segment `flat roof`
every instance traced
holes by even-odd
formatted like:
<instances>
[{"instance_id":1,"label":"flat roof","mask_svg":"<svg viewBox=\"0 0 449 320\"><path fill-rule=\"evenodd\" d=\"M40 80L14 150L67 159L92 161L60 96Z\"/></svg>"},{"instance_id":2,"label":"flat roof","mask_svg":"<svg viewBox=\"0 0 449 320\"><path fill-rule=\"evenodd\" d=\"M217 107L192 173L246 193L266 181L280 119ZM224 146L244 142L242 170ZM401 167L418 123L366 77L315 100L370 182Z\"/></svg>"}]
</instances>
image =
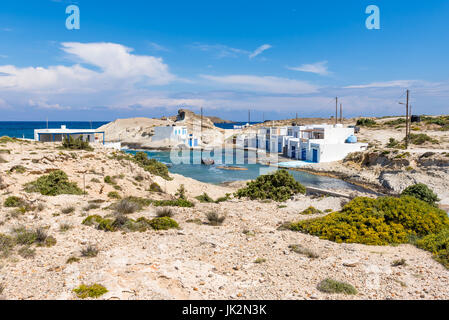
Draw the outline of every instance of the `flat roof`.
<instances>
[{"instance_id":1,"label":"flat roof","mask_svg":"<svg viewBox=\"0 0 449 320\"><path fill-rule=\"evenodd\" d=\"M96 133L103 133L105 132L97 131L94 129L64 129L58 128L60 129L34 129L35 133L46 134L78 134L91 133L89 134Z\"/></svg>"}]
</instances>

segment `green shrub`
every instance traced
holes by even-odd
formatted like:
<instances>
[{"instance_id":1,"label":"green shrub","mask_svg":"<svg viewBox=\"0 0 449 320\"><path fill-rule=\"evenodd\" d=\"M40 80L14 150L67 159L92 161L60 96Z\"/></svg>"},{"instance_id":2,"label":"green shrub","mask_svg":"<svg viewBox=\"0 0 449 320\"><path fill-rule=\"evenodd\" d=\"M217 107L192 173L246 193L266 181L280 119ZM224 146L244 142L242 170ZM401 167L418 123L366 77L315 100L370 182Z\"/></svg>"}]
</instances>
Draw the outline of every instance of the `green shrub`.
<instances>
[{"instance_id":1,"label":"green shrub","mask_svg":"<svg viewBox=\"0 0 449 320\"><path fill-rule=\"evenodd\" d=\"M55 196L63 194L67 194L80 195L84 192L78 187L76 183L70 182L66 173L60 170L56 170L48 175L43 176L39 178L35 181L25 185L25 190L28 192L35 192L40 193L43 195L51 196Z\"/></svg>"},{"instance_id":2,"label":"green shrub","mask_svg":"<svg viewBox=\"0 0 449 320\"><path fill-rule=\"evenodd\" d=\"M173 179L169 176L169 172L168 169L166 165L154 159L149 159L147 154L144 152L137 152L133 158L131 159L135 162L140 166L146 171L163 178L166 180L171 180Z\"/></svg>"},{"instance_id":3,"label":"green shrub","mask_svg":"<svg viewBox=\"0 0 449 320\"><path fill-rule=\"evenodd\" d=\"M195 197L198 200L202 203L219 203L227 201L230 199L230 194L226 194L226 196L217 198L217 200L213 200L207 193L203 193L202 195Z\"/></svg>"},{"instance_id":4,"label":"green shrub","mask_svg":"<svg viewBox=\"0 0 449 320\"><path fill-rule=\"evenodd\" d=\"M67 264L71 264L77 262L81 261L80 260L79 258L72 256L73 257L69 257L66 262Z\"/></svg>"},{"instance_id":5,"label":"green shrub","mask_svg":"<svg viewBox=\"0 0 449 320\"><path fill-rule=\"evenodd\" d=\"M121 214L131 214L139 210L140 209L138 204L127 199L123 199L116 204L114 206L115 211Z\"/></svg>"},{"instance_id":6,"label":"green shrub","mask_svg":"<svg viewBox=\"0 0 449 320\"><path fill-rule=\"evenodd\" d=\"M82 137L75 139L71 136L67 137L64 137L62 144L63 149L74 150L82 150L91 151L95 150L93 148L89 146L89 142L82 139Z\"/></svg>"},{"instance_id":7,"label":"green shrub","mask_svg":"<svg viewBox=\"0 0 449 320\"><path fill-rule=\"evenodd\" d=\"M109 176L105 176L104 178L104 182L108 184L115 184L116 182Z\"/></svg>"},{"instance_id":8,"label":"green shrub","mask_svg":"<svg viewBox=\"0 0 449 320\"><path fill-rule=\"evenodd\" d=\"M87 285L83 284L73 290L76 294L78 298L84 299L89 298L97 298L107 293L108 291L105 287L99 284Z\"/></svg>"},{"instance_id":9,"label":"green shrub","mask_svg":"<svg viewBox=\"0 0 449 320\"><path fill-rule=\"evenodd\" d=\"M300 254L305 255L310 258L313 259L315 259L319 257L319 255L313 251L298 244L294 244L296 245L290 245L289 248L291 251Z\"/></svg>"},{"instance_id":10,"label":"green shrub","mask_svg":"<svg viewBox=\"0 0 449 320\"><path fill-rule=\"evenodd\" d=\"M108 193L108 197L112 199L120 199L121 197L118 192L114 191L112 191Z\"/></svg>"},{"instance_id":11,"label":"green shrub","mask_svg":"<svg viewBox=\"0 0 449 320\"><path fill-rule=\"evenodd\" d=\"M6 207L12 208L17 207L21 207L24 203L23 199L20 198L16 196L10 196L5 200L4 205Z\"/></svg>"},{"instance_id":12,"label":"green shrub","mask_svg":"<svg viewBox=\"0 0 449 320\"><path fill-rule=\"evenodd\" d=\"M335 242L358 243L373 245L385 245L395 243L407 243L412 235L419 237L438 232L449 225L449 219L444 211L434 207L425 202L409 196L405 196L400 198L386 197L375 199L359 197L351 201L339 212L335 212L323 217L290 224L290 229L307 233Z\"/></svg>"},{"instance_id":13,"label":"green shrub","mask_svg":"<svg viewBox=\"0 0 449 320\"><path fill-rule=\"evenodd\" d=\"M258 258L253 262L257 264L265 263L266 261L266 259L264 258Z\"/></svg>"},{"instance_id":14,"label":"green shrub","mask_svg":"<svg viewBox=\"0 0 449 320\"><path fill-rule=\"evenodd\" d=\"M0 258L3 258L8 257L14 247L16 242L15 241L12 237L2 234L0 234Z\"/></svg>"},{"instance_id":15,"label":"green shrub","mask_svg":"<svg viewBox=\"0 0 449 320\"><path fill-rule=\"evenodd\" d=\"M99 250L96 246L92 245L88 245L88 246L84 248L81 250L81 254L83 257L90 258L98 256Z\"/></svg>"},{"instance_id":16,"label":"green shrub","mask_svg":"<svg viewBox=\"0 0 449 320\"><path fill-rule=\"evenodd\" d=\"M172 209L168 208L164 208L156 211L157 218L158 217L173 217L174 215L174 213Z\"/></svg>"},{"instance_id":17,"label":"green shrub","mask_svg":"<svg viewBox=\"0 0 449 320\"><path fill-rule=\"evenodd\" d=\"M153 182L150 186L149 190L150 192L163 193L163 191L161 187L155 182Z\"/></svg>"},{"instance_id":18,"label":"green shrub","mask_svg":"<svg viewBox=\"0 0 449 320\"><path fill-rule=\"evenodd\" d=\"M309 207L300 213L302 215L309 215L320 214L324 213L322 211L317 209L312 206Z\"/></svg>"},{"instance_id":19,"label":"green shrub","mask_svg":"<svg viewBox=\"0 0 449 320\"><path fill-rule=\"evenodd\" d=\"M368 127L373 126L377 124L375 120L367 118L362 118L358 120L357 121L356 125L359 126L364 126Z\"/></svg>"},{"instance_id":20,"label":"green shrub","mask_svg":"<svg viewBox=\"0 0 449 320\"><path fill-rule=\"evenodd\" d=\"M426 142L431 142L429 143L435 144L439 142L437 140L432 138L426 134L422 134L424 133L420 134L410 134L410 143L416 145L421 145L425 143Z\"/></svg>"},{"instance_id":21,"label":"green shrub","mask_svg":"<svg viewBox=\"0 0 449 320\"><path fill-rule=\"evenodd\" d=\"M209 225L216 226L222 225L226 217L223 215L219 215L218 213L214 212L209 212L206 216L209 222Z\"/></svg>"},{"instance_id":22,"label":"green shrub","mask_svg":"<svg viewBox=\"0 0 449 320\"><path fill-rule=\"evenodd\" d=\"M38 228L34 230L29 230L23 227L21 227L14 230L15 234L15 242L22 245L29 246L33 244L37 244L39 246L43 246L50 247L56 244L56 239L53 237L48 235L46 231L42 228Z\"/></svg>"},{"instance_id":23,"label":"green shrub","mask_svg":"<svg viewBox=\"0 0 449 320\"><path fill-rule=\"evenodd\" d=\"M12 138L7 136L3 136L1 137L0 138L0 143L2 144L11 143L17 141L15 138Z\"/></svg>"},{"instance_id":24,"label":"green shrub","mask_svg":"<svg viewBox=\"0 0 449 320\"><path fill-rule=\"evenodd\" d=\"M75 207L71 206L64 208L60 211L64 214L70 214L74 212L75 212L76 208L75 210Z\"/></svg>"},{"instance_id":25,"label":"green shrub","mask_svg":"<svg viewBox=\"0 0 449 320\"><path fill-rule=\"evenodd\" d=\"M187 200L181 199L178 199L174 200L153 200L152 203L154 206L159 207L167 206L178 207L194 207L194 204L191 202Z\"/></svg>"},{"instance_id":26,"label":"green shrub","mask_svg":"<svg viewBox=\"0 0 449 320\"><path fill-rule=\"evenodd\" d=\"M107 232L112 232L116 231L116 227L113 225L114 221L111 219L104 218L98 215L92 215L85 218L82 223L84 225L90 226L94 225L98 230L109 231Z\"/></svg>"},{"instance_id":27,"label":"green shrub","mask_svg":"<svg viewBox=\"0 0 449 320\"><path fill-rule=\"evenodd\" d=\"M404 145L400 143L400 142L393 138L389 138L389 141L386 146L388 148L400 149L404 148Z\"/></svg>"},{"instance_id":28,"label":"green shrub","mask_svg":"<svg viewBox=\"0 0 449 320\"><path fill-rule=\"evenodd\" d=\"M196 199L200 201L202 203L212 203L216 202L206 193L204 193L201 195L196 197Z\"/></svg>"},{"instance_id":29,"label":"green shrub","mask_svg":"<svg viewBox=\"0 0 449 320\"><path fill-rule=\"evenodd\" d=\"M179 227L178 223L176 221L169 217L159 217L152 219L150 222L151 227L155 230L166 230Z\"/></svg>"},{"instance_id":30,"label":"green shrub","mask_svg":"<svg viewBox=\"0 0 449 320\"><path fill-rule=\"evenodd\" d=\"M29 259L35 257L36 250L33 248L28 247L30 246L24 246L18 250L18 254L22 257L26 259Z\"/></svg>"},{"instance_id":31,"label":"green shrub","mask_svg":"<svg viewBox=\"0 0 449 320\"><path fill-rule=\"evenodd\" d=\"M420 183L407 187L402 193L403 196L411 196L428 203L431 205L435 206L436 202L440 201L439 200L438 197L427 185Z\"/></svg>"},{"instance_id":32,"label":"green shrub","mask_svg":"<svg viewBox=\"0 0 449 320\"><path fill-rule=\"evenodd\" d=\"M417 241L416 244L419 248L429 251L433 254L433 258L437 261L444 265L445 267L449 269L449 228L446 228L439 232L440 233L431 234Z\"/></svg>"},{"instance_id":33,"label":"green shrub","mask_svg":"<svg viewBox=\"0 0 449 320\"><path fill-rule=\"evenodd\" d=\"M391 266L396 267L401 266L405 266L406 264L406 260L404 259L400 259L398 260L394 260L391 265Z\"/></svg>"},{"instance_id":34,"label":"green shrub","mask_svg":"<svg viewBox=\"0 0 449 320\"><path fill-rule=\"evenodd\" d=\"M186 198L187 200L185 187L182 183L175 194L178 198L179 199L186 200Z\"/></svg>"},{"instance_id":35,"label":"green shrub","mask_svg":"<svg viewBox=\"0 0 449 320\"><path fill-rule=\"evenodd\" d=\"M17 165L13 166L9 171L12 172L16 172L20 174L22 174L26 172L27 171L25 167L21 165Z\"/></svg>"},{"instance_id":36,"label":"green shrub","mask_svg":"<svg viewBox=\"0 0 449 320\"><path fill-rule=\"evenodd\" d=\"M353 295L357 294L357 290L350 284L343 282L341 282L328 278L319 283L317 287L318 290L325 293L328 293L332 294L337 293L342 293L348 295Z\"/></svg>"},{"instance_id":37,"label":"green shrub","mask_svg":"<svg viewBox=\"0 0 449 320\"><path fill-rule=\"evenodd\" d=\"M236 197L241 198L245 197L254 200L258 199L263 200L270 199L279 202L283 202L287 200L292 196L299 193L305 194L306 188L294 179L294 177L285 170L279 170L272 174L264 175L260 176L254 181L247 183L247 187L241 189L236 192Z\"/></svg>"}]
</instances>

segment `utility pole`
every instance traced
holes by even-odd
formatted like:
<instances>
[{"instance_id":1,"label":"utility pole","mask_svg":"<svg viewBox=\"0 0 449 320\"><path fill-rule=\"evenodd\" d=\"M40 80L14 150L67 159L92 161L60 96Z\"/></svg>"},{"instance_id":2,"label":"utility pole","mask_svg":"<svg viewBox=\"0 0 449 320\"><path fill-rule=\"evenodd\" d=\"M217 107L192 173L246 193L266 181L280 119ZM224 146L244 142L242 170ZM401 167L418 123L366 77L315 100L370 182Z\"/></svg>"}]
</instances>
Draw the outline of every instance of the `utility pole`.
<instances>
[{"instance_id":1,"label":"utility pole","mask_svg":"<svg viewBox=\"0 0 449 320\"><path fill-rule=\"evenodd\" d=\"M203 127L203 109L201 106L201 114L200 129L200 142L202 145L202 141ZM202 158L202 148L200 145L201 151L201 160ZM194 144L193 142L192 145ZM193 137L192 138L193 140Z\"/></svg>"},{"instance_id":2,"label":"utility pole","mask_svg":"<svg viewBox=\"0 0 449 320\"><path fill-rule=\"evenodd\" d=\"M399 102L399 104L405 105L406 107L406 130L405 145L406 149L408 149L409 141L410 128L409 119L409 115L411 112L411 110L409 108L409 94L410 92L407 88L406 95L406 103Z\"/></svg>"},{"instance_id":3,"label":"utility pole","mask_svg":"<svg viewBox=\"0 0 449 320\"><path fill-rule=\"evenodd\" d=\"M250 110L248 110L248 123L250 126L251 115L250 114Z\"/></svg>"},{"instance_id":4,"label":"utility pole","mask_svg":"<svg viewBox=\"0 0 449 320\"><path fill-rule=\"evenodd\" d=\"M338 97L336 97L336 102L335 117L335 124L339 123L338 122Z\"/></svg>"},{"instance_id":5,"label":"utility pole","mask_svg":"<svg viewBox=\"0 0 449 320\"><path fill-rule=\"evenodd\" d=\"M342 112L343 108L342 109L342 105L340 102L340 122L342 125L343 121L343 116Z\"/></svg>"}]
</instances>

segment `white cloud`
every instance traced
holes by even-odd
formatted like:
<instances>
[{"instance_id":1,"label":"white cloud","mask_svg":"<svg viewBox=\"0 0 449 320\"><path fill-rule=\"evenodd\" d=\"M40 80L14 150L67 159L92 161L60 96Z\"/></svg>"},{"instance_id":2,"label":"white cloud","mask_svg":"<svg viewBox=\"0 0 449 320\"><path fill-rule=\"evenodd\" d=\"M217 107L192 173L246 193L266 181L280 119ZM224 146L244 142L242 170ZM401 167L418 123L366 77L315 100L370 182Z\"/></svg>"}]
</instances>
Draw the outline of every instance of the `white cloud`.
<instances>
[{"instance_id":1,"label":"white cloud","mask_svg":"<svg viewBox=\"0 0 449 320\"><path fill-rule=\"evenodd\" d=\"M243 50L245 49L234 48L226 45L218 44L211 45L207 44L195 43L189 47L207 52L215 52L217 58L236 58L242 56L247 56L252 59L269 49L273 47L268 44L264 44L253 51Z\"/></svg>"},{"instance_id":2,"label":"white cloud","mask_svg":"<svg viewBox=\"0 0 449 320\"><path fill-rule=\"evenodd\" d=\"M157 43L153 42L149 42L148 44L151 49L157 51L164 51L166 52L171 51L169 49Z\"/></svg>"},{"instance_id":3,"label":"white cloud","mask_svg":"<svg viewBox=\"0 0 449 320\"><path fill-rule=\"evenodd\" d=\"M248 55L251 53L248 51L244 50L227 46L225 45L217 44L213 45L197 43L195 43L189 46L192 48L197 49L201 51L208 52L215 52L216 58L236 58L239 56L244 55Z\"/></svg>"},{"instance_id":4,"label":"white cloud","mask_svg":"<svg viewBox=\"0 0 449 320\"><path fill-rule=\"evenodd\" d=\"M201 75L202 78L221 84L229 85L233 89L258 92L266 93L285 94L297 94L314 93L318 91L318 87L307 82L278 77L268 76L237 75L222 76Z\"/></svg>"},{"instance_id":5,"label":"white cloud","mask_svg":"<svg viewBox=\"0 0 449 320\"><path fill-rule=\"evenodd\" d=\"M415 80L395 80L397 81L378 82L374 82L369 84L357 85L353 85L344 87L344 88L349 89L358 89L377 88L392 88L397 87L402 88L406 88L410 87L415 84L419 83L419 81Z\"/></svg>"},{"instance_id":6,"label":"white cloud","mask_svg":"<svg viewBox=\"0 0 449 320\"><path fill-rule=\"evenodd\" d=\"M35 107L41 109L48 109L63 110L67 110L71 108L62 106L59 104L50 104L44 101L37 101L30 99L28 103L30 105L28 106Z\"/></svg>"},{"instance_id":7,"label":"white cloud","mask_svg":"<svg viewBox=\"0 0 449 320\"><path fill-rule=\"evenodd\" d=\"M142 83L146 85L166 85L177 78L169 72L167 65L163 63L162 59L150 56L141 56L132 54L132 49L126 47L119 44L109 43L72 43L62 43L62 50L72 56L78 63L71 66L58 65L46 67L33 67L19 68L12 65L4 65L0 67L0 90L61 93L68 92L92 92L101 90L128 87L136 83ZM88 66L96 68L92 71Z\"/></svg>"},{"instance_id":8,"label":"white cloud","mask_svg":"<svg viewBox=\"0 0 449 320\"><path fill-rule=\"evenodd\" d=\"M259 55L265 51L271 48L272 48L272 46L268 44L265 44L257 48L254 52L249 55L249 58L252 59Z\"/></svg>"},{"instance_id":9,"label":"white cloud","mask_svg":"<svg viewBox=\"0 0 449 320\"><path fill-rule=\"evenodd\" d=\"M96 66L101 68L105 74L112 77L119 78L145 77L150 80L152 84L167 84L176 78L168 72L168 66L164 64L162 59L150 56L142 56L131 54L132 49L119 44L111 43L73 43L63 43L63 50L68 53L72 54L83 62Z\"/></svg>"},{"instance_id":10,"label":"white cloud","mask_svg":"<svg viewBox=\"0 0 449 320\"><path fill-rule=\"evenodd\" d=\"M330 73L328 70L327 61L321 61L323 62L319 62L312 64L304 64L298 67L288 67L288 69L296 71L312 73L322 75L329 75Z\"/></svg>"}]
</instances>

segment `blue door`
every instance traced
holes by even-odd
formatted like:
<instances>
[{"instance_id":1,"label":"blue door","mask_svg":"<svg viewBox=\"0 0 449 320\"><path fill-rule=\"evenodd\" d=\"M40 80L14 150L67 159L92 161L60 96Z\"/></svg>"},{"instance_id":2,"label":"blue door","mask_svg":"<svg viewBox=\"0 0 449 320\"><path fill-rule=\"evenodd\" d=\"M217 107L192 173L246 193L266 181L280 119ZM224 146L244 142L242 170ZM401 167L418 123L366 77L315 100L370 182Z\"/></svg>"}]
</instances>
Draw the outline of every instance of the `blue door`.
<instances>
[{"instance_id":1,"label":"blue door","mask_svg":"<svg viewBox=\"0 0 449 320\"><path fill-rule=\"evenodd\" d=\"M318 162L318 151L317 149L313 149L313 162L317 162L316 163Z\"/></svg>"},{"instance_id":2,"label":"blue door","mask_svg":"<svg viewBox=\"0 0 449 320\"><path fill-rule=\"evenodd\" d=\"M306 148L302 148L301 157L301 159L305 161L306 159L307 161L307 152Z\"/></svg>"},{"instance_id":3,"label":"blue door","mask_svg":"<svg viewBox=\"0 0 449 320\"><path fill-rule=\"evenodd\" d=\"M266 151L270 151L270 142L268 139L266 142Z\"/></svg>"},{"instance_id":4,"label":"blue door","mask_svg":"<svg viewBox=\"0 0 449 320\"><path fill-rule=\"evenodd\" d=\"M296 147L294 146L292 146L292 153L291 157L294 158L296 158Z\"/></svg>"}]
</instances>

